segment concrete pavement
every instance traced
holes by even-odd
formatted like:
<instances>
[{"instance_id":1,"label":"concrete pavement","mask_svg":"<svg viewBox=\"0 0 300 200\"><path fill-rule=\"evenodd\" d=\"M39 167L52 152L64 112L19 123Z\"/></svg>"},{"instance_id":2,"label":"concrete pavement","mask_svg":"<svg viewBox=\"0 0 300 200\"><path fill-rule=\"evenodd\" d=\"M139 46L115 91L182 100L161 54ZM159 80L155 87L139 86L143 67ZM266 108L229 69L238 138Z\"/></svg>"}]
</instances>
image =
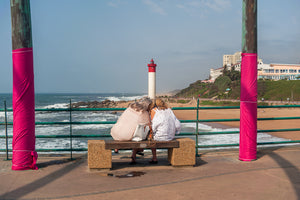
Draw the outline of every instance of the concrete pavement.
<instances>
[{"instance_id":1,"label":"concrete pavement","mask_svg":"<svg viewBox=\"0 0 300 200\"><path fill-rule=\"evenodd\" d=\"M238 160L238 150L211 150L206 152L202 151L195 167L188 167L174 168L168 164L166 152L162 151L158 155L159 164L155 165L147 164L151 157L151 153L147 151L144 157L138 156L137 165L129 165L130 159L130 154L125 152L113 155L113 169L109 171L88 171L86 155L80 154L75 154L76 159L71 161L68 157L56 155L39 156L38 161L39 170L33 171L11 171L11 161L4 161L4 156L0 157L0 199L54 199L77 200L86 199L90 200L97 199L166 199L178 200L195 199L223 199L263 200L270 199L295 200L300 199L300 146L281 147L264 149L258 149L258 160L250 162L242 162Z\"/></svg>"}]
</instances>

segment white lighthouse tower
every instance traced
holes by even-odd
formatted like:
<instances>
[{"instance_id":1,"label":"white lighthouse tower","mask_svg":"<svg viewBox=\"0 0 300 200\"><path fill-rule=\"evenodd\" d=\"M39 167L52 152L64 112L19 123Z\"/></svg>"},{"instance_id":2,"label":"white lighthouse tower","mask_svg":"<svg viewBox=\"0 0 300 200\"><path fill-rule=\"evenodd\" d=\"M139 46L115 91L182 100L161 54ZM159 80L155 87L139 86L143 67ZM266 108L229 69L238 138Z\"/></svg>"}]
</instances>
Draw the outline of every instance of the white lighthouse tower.
<instances>
[{"instance_id":1,"label":"white lighthouse tower","mask_svg":"<svg viewBox=\"0 0 300 200\"><path fill-rule=\"evenodd\" d=\"M156 93L156 63L155 65L153 60L152 58L149 65L148 63L148 95L150 99L155 99Z\"/></svg>"}]
</instances>

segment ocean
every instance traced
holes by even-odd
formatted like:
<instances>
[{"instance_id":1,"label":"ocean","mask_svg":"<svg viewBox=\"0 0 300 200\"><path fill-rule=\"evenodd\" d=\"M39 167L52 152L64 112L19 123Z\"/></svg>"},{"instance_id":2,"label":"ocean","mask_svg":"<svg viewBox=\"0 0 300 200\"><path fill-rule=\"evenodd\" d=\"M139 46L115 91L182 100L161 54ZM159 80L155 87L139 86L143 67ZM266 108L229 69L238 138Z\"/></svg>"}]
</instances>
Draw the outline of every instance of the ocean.
<instances>
[{"instance_id":1,"label":"ocean","mask_svg":"<svg viewBox=\"0 0 300 200\"><path fill-rule=\"evenodd\" d=\"M71 100L72 103L81 102L110 100L117 101L126 101L139 99L147 95L145 94L109 93L104 93L102 94L36 94L35 99L35 105L36 109L63 108L68 108ZM72 121L77 122L112 121L116 121L121 114L118 112L97 112L72 112ZM201 135L198 139L199 145L235 144L239 142L239 134L219 134L217 135ZM81 124L79 125L72 125L72 135L97 134L109 134L112 124ZM36 138L36 149L59 149L70 148L70 140L67 138ZM35 113L36 122L69 122L69 112L57 112L39 111ZM70 133L70 125L36 125L35 134L38 135L66 135ZM229 128L225 129L215 128L206 124L199 123L198 128L200 132L233 131L238 131L238 128ZM6 101L7 109L12 109L12 94L0 94L0 109L4 109L4 101ZM266 133L258 133L258 142L284 141L286 139L274 137ZM87 148L87 138L74 138L72 142L72 148ZM195 132L196 127L195 123L182 123L182 132ZM7 112L8 122L13 122L13 117L12 112ZM5 139L0 138L0 149L5 149ZM0 125L0 135L5 136L5 127ZM8 136L13 134L12 126L8 126ZM0 112L0 122L4 122L4 112ZM12 139L8 140L10 150L11 148ZM190 136L191 138L195 138L194 136Z\"/></svg>"}]
</instances>

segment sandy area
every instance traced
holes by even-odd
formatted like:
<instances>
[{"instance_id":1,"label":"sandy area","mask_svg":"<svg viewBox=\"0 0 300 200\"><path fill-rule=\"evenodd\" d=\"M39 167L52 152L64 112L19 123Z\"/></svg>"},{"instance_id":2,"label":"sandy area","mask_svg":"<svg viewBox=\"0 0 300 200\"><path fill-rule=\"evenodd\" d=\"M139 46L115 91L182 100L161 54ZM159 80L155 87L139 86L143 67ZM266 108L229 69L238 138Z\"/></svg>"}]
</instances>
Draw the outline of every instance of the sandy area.
<instances>
[{"instance_id":1,"label":"sandy area","mask_svg":"<svg viewBox=\"0 0 300 200\"><path fill-rule=\"evenodd\" d=\"M240 115L240 109L199 109L199 119L239 119ZM258 109L257 113L259 118L289 117L300 117L300 108L264 108L262 109ZM284 129L300 128L300 120L268 120L258 121L257 125L259 130ZM178 119L183 120L189 120L196 119L196 110L175 110L174 112ZM300 140L300 131L296 131L292 132L286 131L287 132L282 132L268 133L270 134L279 137L294 140ZM224 122L212 123L216 127L239 127L239 121L235 121L231 122ZM196 102L195 100L185 104L175 103L168 103L172 107L196 107ZM124 103L124 102L119 105L121 107L127 107L128 102ZM200 107L202 107L201 104L200 102Z\"/></svg>"}]
</instances>

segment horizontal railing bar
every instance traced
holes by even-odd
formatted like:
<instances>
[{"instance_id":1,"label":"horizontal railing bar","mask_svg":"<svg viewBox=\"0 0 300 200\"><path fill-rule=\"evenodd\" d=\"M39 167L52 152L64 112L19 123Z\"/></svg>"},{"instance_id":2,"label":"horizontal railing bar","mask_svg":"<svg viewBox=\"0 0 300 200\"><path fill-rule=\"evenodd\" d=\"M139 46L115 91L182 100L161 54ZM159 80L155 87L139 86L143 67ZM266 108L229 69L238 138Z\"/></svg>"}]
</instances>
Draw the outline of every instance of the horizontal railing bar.
<instances>
[{"instance_id":1,"label":"horizontal railing bar","mask_svg":"<svg viewBox=\"0 0 300 200\"><path fill-rule=\"evenodd\" d=\"M70 110L75 111L123 111L127 109L125 108L73 108Z\"/></svg>"},{"instance_id":2,"label":"horizontal railing bar","mask_svg":"<svg viewBox=\"0 0 300 200\"><path fill-rule=\"evenodd\" d=\"M35 111L55 112L58 111L71 111L69 110L76 111L123 111L127 108L70 108L52 108L50 109L35 109ZM238 109L241 107L239 106L210 106L206 107L200 107L197 109ZM260 105L256 107L259 108L293 108L300 107L300 105L281 105L263 106ZM173 107L172 110L195 110L198 108L196 107ZM13 109L7 109L6 111L9 112L13 111ZM5 110L6 109L0 109L0 112L5 112Z\"/></svg>"},{"instance_id":3,"label":"horizontal railing bar","mask_svg":"<svg viewBox=\"0 0 300 200\"><path fill-rule=\"evenodd\" d=\"M256 107L259 108L291 108L300 107L300 105L278 105L264 106L260 105Z\"/></svg>"},{"instance_id":4,"label":"horizontal railing bar","mask_svg":"<svg viewBox=\"0 0 300 200\"><path fill-rule=\"evenodd\" d=\"M172 110L195 110L198 108L196 107L173 107Z\"/></svg>"},{"instance_id":5,"label":"horizontal railing bar","mask_svg":"<svg viewBox=\"0 0 300 200\"><path fill-rule=\"evenodd\" d=\"M44 152L53 151L61 151L59 152L64 151L69 151L70 153L71 149L73 151L86 151L89 149L85 148L80 148L76 149L72 148L72 149L67 148L65 149L36 149L36 151Z\"/></svg>"},{"instance_id":6,"label":"horizontal railing bar","mask_svg":"<svg viewBox=\"0 0 300 200\"><path fill-rule=\"evenodd\" d=\"M72 109L68 108L58 108L42 109L36 108L35 111L40 112L69 112L70 110L73 111L123 111L127 108L70 108ZM7 109L6 111L11 112L14 110L12 109ZM4 112L5 110L6 109L0 109L0 112Z\"/></svg>"},{"instance_id":7,"label":"horizontal railing bar","mask_svg":"<svg viewBox=\"0 0 300 200\"><path fill-rule=\"evenodd\" d=\"M210 135L225 134L236 134L240 132L238 131L222 131L218 132L198 132L198 135ZM197 133L193 132L194 133L190 132L182 132L177 136L186 135L197 135Z\"/></svg>"},{"instance_id":8,"label":"horizontal railing bar","mask_svg":"<svg viewBox=\"0 0 300 200\"><path fill-rule=\"evenodd\" d=\"M257 120L285 120L296 119L300 119L300 117L275 117L273 118L257 118Z\"/></svg>"},{"instance_id":9,"label":"horizontal railing bar","mask_svg":"<svg viewBox=\"0 0 300 200\"><path fill-rule=\"evenodd\" d=\"M13 123L11 122L6 122L8 123L2 122L0 122L0 127L2 125L6 125L4 124L9 125L13 125Z\"/></svg>"},{"instance_id":10,"label":"horizontal railing bar","mask_svg":"<svg viewBox=\"0 0 300 200\"><path fill-rule=\"evenodd\" d=\"M238 131L220 131L218 132L198 132L198 136L199 135L211 135L228 134L237 134L240 132ZM292 129L279 129L261 130L257 130L258 133L271 132L285 132L296 131L300 131L300 128L296 128ZM72 138L79 138L96 137L107 137L111 138L111 135L109 134L91 134L89 135L72 135ZM36 135L36 138L68 138L71 136L69 135ZM193 135L197 135L197 133L193 132L181 132L178 136L188 135L193 136ZM12 138L14 136L10 135L9 134L8 138ZM0 138L5 138L5 136L0 136Z\"/></svg>"},{"instance_id":11,"label":"horizontal railing bar","mask_svg":"<svg viewBox=\"0 0 300 200\"><path fill-rule=\"evenodd\" d=\"M263 130L257 130L258 133L265 132L284 132L289 131L287 132L292 131L300 131L300 128L296 128L292 129L277 129Z\"/></svg>"},{"instance_id":12,"label":"horizontal railing bar","mask_svg":"<svg viewBox=\"0 0 300 200\"><path fill-rule=\"evenodd\" d=\"M256 143L259 145L264 145L277 144L281 144L296 143L300 143L300 140L291 140L287 141L281 141L267 142L262 142Z\"/></svg>"},{"instance_id":13,"label":"horizontal railing bar","mask_svg":"<svg viewBox=\"0 0 300 200\"><path fill-rule=\"evenodd\" d=\"M70 148L66 148L64 149L35 149L35 151L40 152L46 152L61 151L71 151L71 150ZM86 151L89 149L85 148L81 148L73 149L72 147L72 151ZM6 151L6 149L0 149L0 152L2 152ZM8 149L9 152L12 152L12 149Z\"/></svg>"},{"instance_id":14,"label":"horizontal railing bar","mask_svg":"<svg viewBox=\"0 0 300 200\"><path fill-rule=\"evenodd\" d=\"M83 122L78 122L74 121L72 122L35 122L36 125L60 125L79 124L114 124L117 122L115 121L97 121L89 122L91 121ZM236 121L240 121L239 117L234 119L206 119L198 120L198 121L199 122L223 122ZM275 117L273 118L257 118L257 120L287 120L296 119L300 119L300 117ZM181 123L197 123L197 120L180 120ZM13 122L7 122L7 125L13 125ZM0 122L0 125L5 125L5 123L4 122Z\"/></svg>"},{"instance_id":15,"label":"horizontal railing bar","mask_svg":"<svg viewBox=\"0 0 300 200\"><path fill-rule=\"evenodd\" d=\"M221 147L226 147L239 146L239 144L237 143L235 144L222 144L208 145L196 145L196 148L206 148Z\"/></svg>"},{"instance_id":16,"label":"horizontal railing bar","mask_svg":"<svg viewBox=\"0 0 300 200\"><path fill-rule=\"evenodd\" d=\"M257 145L263 145L280 144L289 144L300 143L300 140L293 140L289 141L285 141L267 142L258 142ZM222 147L226 147L239 146L239 143L234 143L236 144L225 144L207 145L196 145L196 148L207 148ZM70 151L71 149L36 149L36 151L42 152L53 151ZM88 149L86 148L82 148L74 149L72 148L72 151L87 151ZM5 149L0 149L0 152L4 152L7 150ZM13 149L8 149L9 152L13 151L11 150Z\"/></svg>"},{"instance_id":17,"label":"horizontal railing bar","mask_svg":"<svg viewBox=\"0 0 300 200\"><path fill-rule=\"evenodd\" d=\"M196 145L196 148L209 148L222 147L226 147L239 146L239 143L234 143L236 144L223 144L207 145ZM289 141L285 141L269 142L258 142L257 145L262 145L263 147L263 145L280 144L287 144L300 143L300 140L293 140Z\"/></svg>"},{"instance_id":18,"label":"horizontal railing bar","mask_svg":"<svg viewBox=\"0 0 300 200\"><path fill-rule=\"evenodd\" d=\"M111 138L111 135L109 134L90 135L74 135L73 133L72 138L83 138L94 137L98 137L102 138L103 137L107 137ZM37 138L70 138L70 135L39 135L37 136L35 137ZM56 137L57 136L59 137Z\"/></svg>"},{"instance_id":19,"label":"horizontal railing bar","mask_svg":"<svg viewBox=\"0 0 300 200\"><path fill-rule=\"evenodd\" d=\"M223 122L236 121L240 121L240 119L236 119L238 118L234 119L208 119L198 120L198 122Z\"/></svg>"},{"instance_id":20,"label":"horizontal railing bar","mask_svg":"<svg viewBox=\"0 0 300 200\"><path fill-rule=\"evenodd\" d=\"M87 124L87 125L90 124L114 124L117 122L115 121L102 121L86 122L79 122L74 121L70 122L37 122L34 124L39 125L45 125L49 124L49 125L53 124L56 125L54 124L59 125L63 125L76 124L74 125L79 124L84 124L82 125Z\"/></svg>"}]
</instances>

